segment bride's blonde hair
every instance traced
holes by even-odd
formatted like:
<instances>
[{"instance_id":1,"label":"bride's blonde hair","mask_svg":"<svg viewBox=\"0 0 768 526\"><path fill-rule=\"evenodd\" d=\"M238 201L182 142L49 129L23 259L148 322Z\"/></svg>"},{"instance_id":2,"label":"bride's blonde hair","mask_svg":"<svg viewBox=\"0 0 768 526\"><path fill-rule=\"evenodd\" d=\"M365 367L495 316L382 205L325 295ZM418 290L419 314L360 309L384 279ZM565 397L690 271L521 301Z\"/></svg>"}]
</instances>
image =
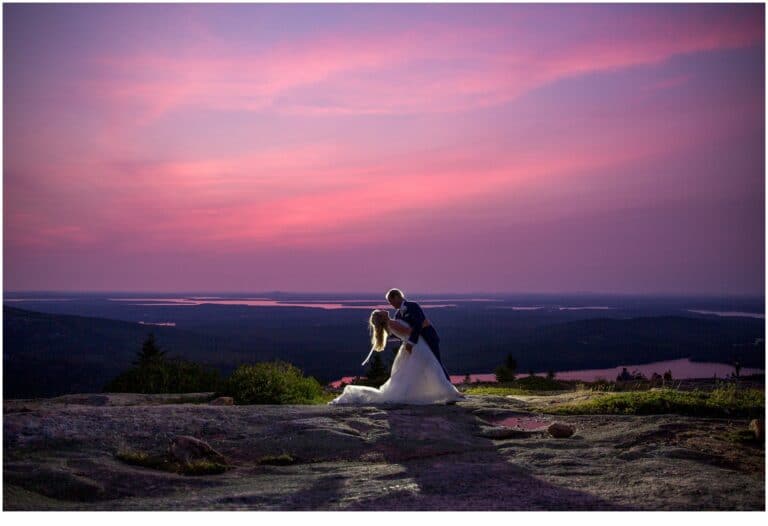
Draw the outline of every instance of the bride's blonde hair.
<instances>
[{"instance_id":1,"label":"bride's blonde hair","mask_svg":"<svg viewBox=\"0 0 768 526\"><path fill-rule=\"evenodd\" d=\"M387 339L389 333L387 319L388 321L388 315L386 310L377 309L371 312L369 320L369 330L371 334L371 341L373 350L378 351L383 351L386 345Z\"/></svg>"}]
</instances>

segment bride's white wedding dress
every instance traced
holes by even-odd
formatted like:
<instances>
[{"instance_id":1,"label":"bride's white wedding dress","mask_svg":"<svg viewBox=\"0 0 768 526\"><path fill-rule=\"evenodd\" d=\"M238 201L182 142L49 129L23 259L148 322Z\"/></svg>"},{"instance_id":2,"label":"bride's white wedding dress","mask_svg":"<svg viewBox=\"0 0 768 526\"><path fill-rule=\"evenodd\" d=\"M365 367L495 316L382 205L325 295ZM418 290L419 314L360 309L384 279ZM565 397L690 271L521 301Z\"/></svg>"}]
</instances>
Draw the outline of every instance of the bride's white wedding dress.
<instances>
[{"instance_id":1,"label":"bride's white wedding dress","mask_svg":"<svg viewBox=\"0 0 768 526\"><path fill-rule=\"evenodd\" d=\"M463 395L447 379L440 364L425 341L421 337L409 353L402 345L392 366L390 378L379 389L367 386L347 385L341 395L328 403L333 404L379 404L396 403L420 405L447 403L463 399ZM408 334L398 330L408 326L395 319L391 324L392 331L405 342Z\"/></svg>"}]
</instances>

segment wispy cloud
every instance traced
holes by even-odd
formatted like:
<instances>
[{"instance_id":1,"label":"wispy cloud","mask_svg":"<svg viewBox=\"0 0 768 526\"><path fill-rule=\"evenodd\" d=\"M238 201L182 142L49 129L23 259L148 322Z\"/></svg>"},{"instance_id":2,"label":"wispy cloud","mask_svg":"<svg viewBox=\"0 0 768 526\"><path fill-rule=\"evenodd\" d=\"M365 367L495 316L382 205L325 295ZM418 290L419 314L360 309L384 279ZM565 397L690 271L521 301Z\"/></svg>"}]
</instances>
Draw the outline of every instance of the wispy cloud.
<instances>
[{"instance_id":1,"label":"wispy cloud","mask_svg":"<svg viewBox=\"0 0 768 526\"><path fill-rule=\"evenodd\" d=\"M87 8L12 8L8 10L4 171L5 237L10 273L16 283L34 281L33 269L44 268L47 254L67 253L68 271L51 270L60 279L72 277L78 263L134 272L126 262L136 253L161 257L169 269L179 253L197 254L196 276L206 276L204 262L257 252L265 259L263 273L279 277L310 263L293 254L339 254L337 266L358 280L381 246L405 247L425 238L473 240L528 228L524 240L551 254L551 269L566 272L576 241L558 230L562 218L604 214L621 219L621 208L649 210L673 196L686 205L683 211L658 206L677 225L682 213L728 217L737 208L748 233L759 218L753 213L763 193L764 34L762 6L483 6L473 10L439 6L391 7L377 13L328 5L325 9L222 6L149 8L138 4L92 14ZM715 269L722 256L704 232L675 232L656 253L676 254L696 236L697 257ZM456 255L451 265L480 263L490 269L514 250L499 243L498 254ZM412 251L425 268L433 263L426 252ZM484 284L508 275L502 270L486 273ZM589 220L595 232L581 232L582 240L602 234ZM67 22L82 31L61 31ZM659 258L647 264L664 268Z\"/></svg>"},{"instance_id":2,"label":"wispy cloud","mask_svg":"<svg viewBox=\"0 0 768 526\"><path fill-rule=\"evenodd\" d=\"M323 35L272 48L245 52L229 46L225 39L207 43L205 49L195 51L143 50L140 54L98 57L103 71L100 79L89 81L85 88L95 96L105 96L112 104L137 106L144 123L173 110L194 108L227 111L272 111L303 115L395 114L463 111L511 101L536 88L568 77L658 63L680 54L743 47L761 42L763 31L760 19L740 19L729 25L713 20L661 15L628 19L621 25L598 27L575 42L557 39L556 33L538 49L517 43L536 29L520 25L492 26L481 30L465 26L432 24L372 34Z\"/></svg>"}]
</instances>

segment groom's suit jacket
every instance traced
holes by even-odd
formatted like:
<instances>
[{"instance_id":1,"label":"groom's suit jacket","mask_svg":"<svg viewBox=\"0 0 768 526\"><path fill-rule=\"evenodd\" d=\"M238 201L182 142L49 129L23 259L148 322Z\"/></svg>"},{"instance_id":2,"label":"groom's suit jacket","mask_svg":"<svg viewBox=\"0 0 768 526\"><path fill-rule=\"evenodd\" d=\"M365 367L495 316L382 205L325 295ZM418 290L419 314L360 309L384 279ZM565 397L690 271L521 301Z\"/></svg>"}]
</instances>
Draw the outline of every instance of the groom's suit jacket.
<instances>
[{"instance_id":1,"label":"groom's suit jacket","mask_svg":"<svg viewBox=\"0 0 768 526\"><path fill-rule=\"evenodd\" d=\"M435 328L430 324L424 328L425 316L420 306L414 302L403 300L403 303L396 313L395 318L406 322L412 329L408 341L412 344L416 344L420 336L425 340L441 367L446 378L450 381L450 377L442 362L440 354L440 341L439 336Z\"/></svg>"},{"instance_id":2,"label":"groom's suit jacket","mask_svg":"<svg viewBox=\"0 0 768 526\"><path fill-rule=\"evenodd\" d=\"M400 319L404 321L410 326L412 330L408 340L411 343L415 345L419 338L424 322L426 318L420 306L415 302L408 301L404 299L395 316L396 319Z\"/></svg>"}]
</instances>

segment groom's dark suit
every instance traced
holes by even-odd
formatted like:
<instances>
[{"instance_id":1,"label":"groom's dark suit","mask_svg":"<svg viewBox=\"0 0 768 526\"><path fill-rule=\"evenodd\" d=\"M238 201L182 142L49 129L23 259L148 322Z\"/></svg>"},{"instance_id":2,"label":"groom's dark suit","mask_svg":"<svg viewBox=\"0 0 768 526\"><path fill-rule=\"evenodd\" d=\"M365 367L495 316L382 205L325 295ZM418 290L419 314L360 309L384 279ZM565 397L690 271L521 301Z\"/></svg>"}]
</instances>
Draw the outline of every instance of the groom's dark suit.
<instances>
[{"instance_id":1,"label":"groom's dark suit","mask_svg":"<svg viewBox=\"0 0 768 526\"><path fill-rule=\"evenodd\" d=\"M439 337L437 332L431 324L425 325L426 318L421 308L417 303L403 299L401 306L396 312L395 319L402 320L406 322L412 329L408 341L414 345L417 343L420 335L429 346L443 370L446 377L451 380L441 361L439 345Z\"/></svg>"}]
</instances>

